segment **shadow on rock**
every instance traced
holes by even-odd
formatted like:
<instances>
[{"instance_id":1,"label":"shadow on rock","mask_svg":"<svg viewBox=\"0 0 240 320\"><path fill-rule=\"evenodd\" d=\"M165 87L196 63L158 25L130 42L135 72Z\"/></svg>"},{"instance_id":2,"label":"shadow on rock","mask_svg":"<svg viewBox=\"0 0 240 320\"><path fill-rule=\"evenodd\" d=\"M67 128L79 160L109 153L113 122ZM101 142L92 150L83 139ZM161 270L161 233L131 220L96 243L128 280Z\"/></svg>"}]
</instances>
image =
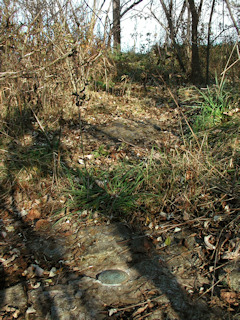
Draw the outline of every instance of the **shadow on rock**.
<instances>
[{"instance_id":1,"label":"shadow on rock","mask_svg":"<svg viewBox=\"0 0 240 320\"><path fill-rule=\"evenodd\" d=\"M84 299L90 310L98 310L95 319L137 319L137 315L143 314L144 318L161 320L166 319L192 320L209 319L214 319L211 313L203 303L195 303L188 298L186 292L179 284L176 278L170 271L168 265L164 263L159 254L155 250L148 237L143 234L137 234L121 223L113 223L109 225L95 225L84 228L79 228L75 234L75 241L71 242L74 248L77 244L85 250L80 254L76 249L71 258L74 262L75 268L80 270L83 278L72 280L72 284L77 285L84 290ZM115 271L124 271L127 275L128 279L123 278L123 282L119 283L119 274ZM106 270L109 270L109 278L105 277L103 281L99 275L107 275Z\"/></svg>"}]
</instances>

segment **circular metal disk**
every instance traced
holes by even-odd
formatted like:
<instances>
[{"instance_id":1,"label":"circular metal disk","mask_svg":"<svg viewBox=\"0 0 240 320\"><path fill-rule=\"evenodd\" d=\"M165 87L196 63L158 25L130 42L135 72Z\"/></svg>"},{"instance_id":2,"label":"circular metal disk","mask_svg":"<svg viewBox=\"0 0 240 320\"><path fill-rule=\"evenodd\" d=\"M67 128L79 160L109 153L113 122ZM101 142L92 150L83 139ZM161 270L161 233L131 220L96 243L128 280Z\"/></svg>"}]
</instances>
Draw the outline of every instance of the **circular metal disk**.
<instances>
[{"instance_id":1,"label":"circular metal disk","mask_svg":"<svg viewBox=\"0 0 240 320\"><path fill-rule=\"evenodd\" d=\"M128 279L128 275L125 271L116 269L114 270L106 270L97 275L97 280L98 280L104 284L109 285L118 285L124 282Z\"/></svg>"}]
</instances>

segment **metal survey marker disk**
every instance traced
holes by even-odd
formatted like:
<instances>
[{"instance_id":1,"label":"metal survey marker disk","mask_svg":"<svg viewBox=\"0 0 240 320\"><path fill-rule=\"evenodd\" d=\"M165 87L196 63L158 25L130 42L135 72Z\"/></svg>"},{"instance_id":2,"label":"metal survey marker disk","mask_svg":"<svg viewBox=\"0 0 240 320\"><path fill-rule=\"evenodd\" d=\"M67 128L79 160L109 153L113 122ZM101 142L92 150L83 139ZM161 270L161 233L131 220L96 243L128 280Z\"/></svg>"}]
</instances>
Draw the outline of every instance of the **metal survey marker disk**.
<instances>
[{"instance_id":1,"label":"metal survey marker disk","mask_svg":"<svg viewBox=\"0 0 240 320\"><path fill-rule=\"evenodd\" d=\"M120 285L127 281L129 277L128 273L122 270L114 269L112 270L107 270L103 271L96 276L97 280L106 285Z\"/></svg>"}]
</instances>

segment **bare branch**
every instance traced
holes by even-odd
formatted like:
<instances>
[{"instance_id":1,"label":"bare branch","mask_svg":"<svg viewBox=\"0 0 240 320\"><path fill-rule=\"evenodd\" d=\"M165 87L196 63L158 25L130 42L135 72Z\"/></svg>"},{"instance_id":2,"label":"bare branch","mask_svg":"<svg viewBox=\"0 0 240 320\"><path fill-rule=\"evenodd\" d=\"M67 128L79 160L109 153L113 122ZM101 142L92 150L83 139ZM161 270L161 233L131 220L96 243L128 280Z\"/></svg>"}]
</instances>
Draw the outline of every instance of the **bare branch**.
<instances>
[{"instance_id":1,"label":"bare branch","mask_svg":"<svg viewBox=\"0 0 240 320\"><path fill-rule=\"evenodd\" d=\"M228 10L230 15L235 28L238 34L239 35L240 35L240 31L238 27L235 19L232 12L230 4L228 0L225 0L226 4L228 8Z\"/></svg>"},{"instance_id":2,"label":"bare branch","mask_svg":"<svg viewBox=\"0 0 240 320\"><path fill-rule=\"evenodd\" d=\"M120 18L121 18L129 11L134 7L143 1L144 0L139 0L135 2L127 8L120 14Z\"/></svg>"}]
</instances>

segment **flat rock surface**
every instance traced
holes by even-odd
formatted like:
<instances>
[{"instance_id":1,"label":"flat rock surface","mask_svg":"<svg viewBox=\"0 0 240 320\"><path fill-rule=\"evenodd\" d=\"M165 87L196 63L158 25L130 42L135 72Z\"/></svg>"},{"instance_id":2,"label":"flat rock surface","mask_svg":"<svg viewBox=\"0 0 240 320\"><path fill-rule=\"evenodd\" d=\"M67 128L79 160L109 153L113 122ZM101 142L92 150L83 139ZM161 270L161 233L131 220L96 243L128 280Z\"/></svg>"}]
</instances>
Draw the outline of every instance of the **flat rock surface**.
<instances>
[{"instance_id":1,"label":"flat rock surface","mask_svg":"<svg viewBox=\"0 0 240 320\"><path fill-rule=\"evenodd\" d=\"M144 145L149 144L157 141L161 144L162 141L166 140L166 134L173 144L179 141L178 135L175 131L173 125L172 131L175 132L174 134L166 130L166 126L164 123L167 117L163 113L158 120L149 119L144 121L136 121L128 119L122 119L111 122L113 123L96 126L96 133L106 137L110 140L117 141L123 141L131 144L136 143ZM171 124L171 119L168 114L168 120Z\"/></svg>"},{"instance_id":2,"label":"flat rock surface","mask_svg":"<svg viewBox=\"0 0 240 320\"><path fill-rule=\"evenodd\" d=\"M216 319L201 301L194 302L189 299L185 288L197 281L195 276L186 280L187 285L176 270L188 267L182 258L181 250L178 250L178 259L171 258L171 262L166 263L166 256L158 252L147 236L133 233L125 224L112 224L78 227L75 222L71 233L63 239L55 240L48 239L48 245L44 237L33 240L30 245L30 249L38 253L39 265L34 264L30 272L28 267L25 281L0 292L1 297L2 311L12 316L17 314L19 319L116 319L134 319L134 313L149 309L149 315L144 319ZM98 275L106 270L120 270L125 272L128 276L126 281L119 285L107 285L98 280ZM57 266L54 275L50 276L49 270L45 270L43 263L44 259ZM189 250L188 254L190 260L192 255Z\"/></svg>"}]
</instances>

